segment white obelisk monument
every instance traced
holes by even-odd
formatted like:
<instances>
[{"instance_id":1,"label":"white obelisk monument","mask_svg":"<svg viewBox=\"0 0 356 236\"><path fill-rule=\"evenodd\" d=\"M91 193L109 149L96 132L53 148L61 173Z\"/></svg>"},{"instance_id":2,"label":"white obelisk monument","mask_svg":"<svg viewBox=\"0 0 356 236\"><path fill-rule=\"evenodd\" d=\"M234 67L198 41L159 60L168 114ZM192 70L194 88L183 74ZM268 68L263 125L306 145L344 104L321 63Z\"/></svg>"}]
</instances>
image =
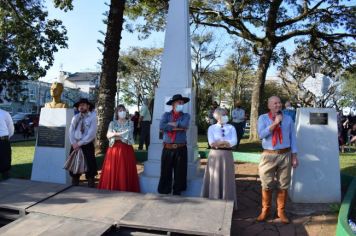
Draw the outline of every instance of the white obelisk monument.
<instances>
[{"instance_id":1,"label":"white obelisk monument","mask_svg":"<svg viewBox=\"0 0 356 236\"><path fill-rule=\"evenodd\" d=\"M141 191L145 193L156 193L160 175L161 158L161 154L163 146L162 141L159 136L159 125L161 117L165 111L171 111L171 107L164 104L175 94L181 94L182 96L189 97L191 101L184 105L184 112L189 113L191 117L189 129L187 131L188 165L188 176L187 191L183 192L182 195L189 196L199 196L201 191L202 177L198 155L197 142L197 128L195 124L195 95L192 86L190 30L189 25L189 0L170 0L165 37L164 49L160 79L158 87L155 92L154 107L151 129L151 141L148 152L148 161L144 163L144 171L140 178L140 183Z\"/></svg>"}]
</instances>

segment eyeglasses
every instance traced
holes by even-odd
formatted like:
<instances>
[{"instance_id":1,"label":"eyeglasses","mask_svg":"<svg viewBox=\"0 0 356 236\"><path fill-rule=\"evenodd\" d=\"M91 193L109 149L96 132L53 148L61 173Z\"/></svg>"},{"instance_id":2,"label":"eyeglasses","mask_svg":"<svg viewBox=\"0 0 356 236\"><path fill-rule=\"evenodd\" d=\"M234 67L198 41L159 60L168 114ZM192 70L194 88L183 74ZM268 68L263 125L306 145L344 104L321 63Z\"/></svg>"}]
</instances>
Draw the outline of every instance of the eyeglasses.
<instances>
[{"instance_id":1,"label":"eyeglasses","mask_svg":"<svg viewBox=\"0 0 356 236\"><path fill-rule=\"evenodd\" d=\"M225 132L224 134L225 130L223 129L223 125L222 127L221 125L222 137L225 137Z\"/></svg>"}]
</instances>

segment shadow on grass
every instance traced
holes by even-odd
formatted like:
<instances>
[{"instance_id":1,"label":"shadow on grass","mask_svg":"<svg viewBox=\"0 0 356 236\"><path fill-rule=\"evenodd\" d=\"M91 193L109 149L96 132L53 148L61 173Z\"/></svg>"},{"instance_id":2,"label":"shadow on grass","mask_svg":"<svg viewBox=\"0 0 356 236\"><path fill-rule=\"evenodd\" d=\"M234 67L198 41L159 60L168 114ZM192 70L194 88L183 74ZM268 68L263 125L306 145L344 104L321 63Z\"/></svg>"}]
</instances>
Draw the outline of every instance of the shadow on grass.
<instances>
[{"instance_id":1,"label":"shadow on grass","mask_svg":"<svg viewBox=\"0 0 356 236\"><path fill-rule=\"evenodd\" d=\"M341 171L342 173L347 175L356 177L356 166L347 166L349 167L341 168Z\"/></svg>"},{"instance_id":2,"label":"shadow on grass","mask_svg":"<svg viewBox=\"0 0 356 236\"><path fill-rule=\"evenodd\" d=\"M23 142L19 142L11 143L11 146L14 147L34 147L36 143L34 142L36 141L25 141Z\"/></svg>"},{"instance_id":3,"label":"shadow on grass","mask_svg":"<svg viewBox=\"0 0 356 236\"><path fill-rule=\"evenodd\" d=\"M239 146L238 151L239 152L243 152L260 153L262 150L261 143L259 142L249 142L246 140L242 139L242 141Z\"/></svg>"}]
</instances>

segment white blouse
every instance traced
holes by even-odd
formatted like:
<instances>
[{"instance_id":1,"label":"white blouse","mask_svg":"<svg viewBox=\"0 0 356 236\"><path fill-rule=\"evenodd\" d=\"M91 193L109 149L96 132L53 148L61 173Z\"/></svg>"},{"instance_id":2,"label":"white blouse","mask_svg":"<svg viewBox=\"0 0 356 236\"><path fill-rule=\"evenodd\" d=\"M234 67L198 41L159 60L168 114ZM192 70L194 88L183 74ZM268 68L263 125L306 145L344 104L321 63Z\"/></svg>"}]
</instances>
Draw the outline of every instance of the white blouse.
<instances>
[{"instance_id":1,"label":"white blouse","mask_svg":"<svg viewBox=\"0 0 356 236\"><path fill-rule=\"evenodd\" d=\"M217 141L225 141L229 142L231 147L235 146L237 143L237 137L235 127L229 124L222 125L218 124L213 124L215 125L211 125L208 129L208 139L209 145Z\"/></svg>"}]
</instances>

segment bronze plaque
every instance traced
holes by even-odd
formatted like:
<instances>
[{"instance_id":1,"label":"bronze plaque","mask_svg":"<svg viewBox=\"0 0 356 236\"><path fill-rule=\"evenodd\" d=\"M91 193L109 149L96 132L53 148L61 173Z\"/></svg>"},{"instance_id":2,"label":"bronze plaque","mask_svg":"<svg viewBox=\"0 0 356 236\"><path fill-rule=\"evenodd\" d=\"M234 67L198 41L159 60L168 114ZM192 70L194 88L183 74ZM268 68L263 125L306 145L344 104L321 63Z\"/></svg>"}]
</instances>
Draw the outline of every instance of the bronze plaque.
<instances>
[{"instance_id":1,"label":"bronze plaque","mask_svg":"<svg viewBox=\"0 0 356 236\"><path fill-rule=\"evenodd\" d=\"M310 113L309 121L311 125L327 125L328 123L328 113Z\"/></svg>"},{"instance_id":2,"label":"bronze plaque","mask_svg":"<svg viewBox=\"0 0 356 236\"><path fill-rule=\"evenodd\" d=\"M39 126L38 133L37 142L37 146L57 147L62 148L65 146L65 127L55 127Z\"/></svg>"}]
</instances>

